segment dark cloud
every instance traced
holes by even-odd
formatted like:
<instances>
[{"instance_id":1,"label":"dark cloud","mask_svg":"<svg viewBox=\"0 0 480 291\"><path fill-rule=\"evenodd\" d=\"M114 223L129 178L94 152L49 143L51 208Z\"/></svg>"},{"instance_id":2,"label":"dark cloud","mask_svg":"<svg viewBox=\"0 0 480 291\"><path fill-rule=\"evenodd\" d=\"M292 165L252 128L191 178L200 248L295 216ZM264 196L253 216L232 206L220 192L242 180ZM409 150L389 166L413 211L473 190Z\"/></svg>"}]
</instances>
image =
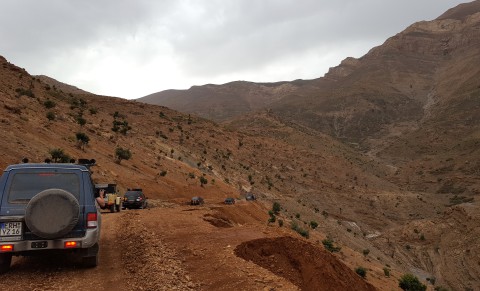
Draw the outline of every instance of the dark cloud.
<instances>
[{"instance_id":1,"label":"dark cloud","mask_svg":"<svg viewBox=\"0 0 480 291\"><path fill-rule=\"evenodd\" d=\"M434 19L448 9L462 2L457 0L406 0L402 1L386 0L336 0L167 0L158 1L142 0L43 0L18 0L14 1L2 1L0 24L0 55L35 74L46 74L58 79L97 93L132 98L169 88L187 87L194 84L225 82L235 78L256 81L272 81L272 77L284 80L319 77L331 66L335 65L348 56L360 56L416 21Z\"/></svg>"}]
</instances>

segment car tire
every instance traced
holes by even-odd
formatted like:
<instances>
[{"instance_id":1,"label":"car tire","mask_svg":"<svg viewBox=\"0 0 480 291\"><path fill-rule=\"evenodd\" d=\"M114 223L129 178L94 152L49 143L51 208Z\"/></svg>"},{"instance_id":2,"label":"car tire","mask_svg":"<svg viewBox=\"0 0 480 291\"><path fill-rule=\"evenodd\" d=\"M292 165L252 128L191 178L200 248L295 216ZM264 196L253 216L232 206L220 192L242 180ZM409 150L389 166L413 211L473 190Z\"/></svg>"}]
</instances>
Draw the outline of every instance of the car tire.
<instances>
[{"instance_id":1,"label":"car tire","mask_svg":"<svg viewBox=\"0 0 480 291\"><path fill-rule=\"evenodd\" d=\"M97 243L92 246L86 249L83 249L82 265L87 268L92 268L97 266L99 262L99 257L98 255L99 251L99 247L98 243Z\"/></svg>"},{"instance_id":2,"label":"car tire","mask_svg":"<svg viewBox=\"0 0 480 291\"><path fill-rule=\"evenodd\" d=\"M2 274L8 272L10 268L12 258L12 254L8 253L1 253L0 256L0 274Z\"/></svg>"},{"instance_id":3,"label":"car tire","mask_svg":"<svg viewBox=\"0 0 480 291\"><path fill-rule=\"evenodd\" d=\"M32 233L44 239L53 239L61 237L70 232L75 226L79 219L79 204L75 196L67 191L60 189L47 189L35 195L29 202L25 210L25 223Z\"/></svg>"}]
</instances>

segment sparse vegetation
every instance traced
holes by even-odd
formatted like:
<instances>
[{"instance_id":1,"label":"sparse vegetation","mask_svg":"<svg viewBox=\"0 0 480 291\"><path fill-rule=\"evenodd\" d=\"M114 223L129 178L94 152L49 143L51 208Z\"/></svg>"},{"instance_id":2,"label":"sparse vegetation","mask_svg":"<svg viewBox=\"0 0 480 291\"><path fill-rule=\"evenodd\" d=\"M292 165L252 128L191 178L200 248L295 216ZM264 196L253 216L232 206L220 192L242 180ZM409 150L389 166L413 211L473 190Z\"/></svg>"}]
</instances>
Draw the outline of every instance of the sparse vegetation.
<instances>
[{"instance_id":1,"label":"sparse vegetation","mask_svg":"<svg viewBox=\"0 0 480 291\"><path fill-rule=\"evenodd\" d=\"M124 135L125 135L129 132L128 131L132 129L127 120L124 119L120 121L120 120L117 119L121 117L120 112L119 114L117 110L113 115L114 120L112 122L112 128L111 128L113 132L118 132Z\"/></svg>"},{"instance_id":2,"label":"sparse vegetation","mask_svg":"<svg viewBox=\"0 0 480 291\"><path fill-rule=\"evenodd\" d=\"M268 223L274 223L276 221L276 217L273 211L271 209L268 213L270 217L269 216Z\"/></svg>"},{"instance_id":3,"label":"sparse vegetation","mask_svg":"<svg viewBox=\"0 0 480 291\"><path fill-rule=\"evenodd\" d=\"M56 102L52 100L48 99L45 102L44 100L43 106L44 104L45 108L50 109L55 107L56 106Z\"/></svg>"},{"instance_id":4,"label":"sparse vegetation","mask_svg":"<svg viewBox=\"0 0 480 291\"><path fill-rule=\"evenodd\" d=\"M367 270L363 267L359 266L361 267L357 267L355 270L356 273L363 278L365 278L367 273Z\"/></svg>"},{"instance_id":5,"label":"sparse vegetation","mask_svg":"<svg viewBox=\"0 0 480 291\"><path fill-rule=\"evenodd\" d=\"M50 111L49 110L46 114L46 118L50 121L52 121L56 119L56 116L54 112Z\"/></svg>"},{"instance_id":6,"label":"sparse vegetation","mask_svg":"<svg viewBox=\"0 0 480 291\"><path fill-rule=\"evenodd\" d=\"M413 291L425 291L427 287L425 286L427 285L422 284L417 277L411 274L404 274L399 280L399 286L402 290Z\"/></svg>"},{"instance_id":7,"label":"sparse vegetation","mask_svg":"<svg viewBox=\"0 0 480 291\"><path fill-rule=\"evenodd\" d=\"M59 148L55 148L48 151L51 156L51 158L52 162L57 163L66 163L70 162L71 158L68 154L65 153L63 149Z\"/></svg>"},{"instance_id":8,"label":"sparse vegetation","mask_svg":"<svg viewBox=\"0 0 480 291\"><path fill-rule=\"evenodd\" d=\"M315 221L311 221L310 224L310 226L312 229L316 229L318 227L318 223Z\"/></svg>"},{"instance_id":9,"label":"sparse vegetation","mask_svg":"<svg viewBox=\"0 0 480 291\"><path fill-rule=\"evenodd\" d=\"M117 147L115 150L115 162L119 164L120 164L122 160L128 160L130 159L132 155L129 149L125 149L121 147Z\"/></svg>"},{"instance_id":10,"label":"sparse vegetation","mask_svg":"<svg viewBox=\"0 0 480 291\"><path fill-rule=\"evenodd\" d=\"M77 122L80 126L84 126L86 123L87 122L86 119L81 116L78 116L76 120Z\"/></svg>"},{"instance_id":11,"label":"sparse vegetation","mask_svg":"<svg viewBox=\"0 0 480 291\"><path fill-rule=\"evenodd\" d=\"M292 222L291 227L291 229L295 231L305 238L309 238L309 231L300 227L296 222Z\"/></svg>"},{"instance_id":12,"label":"sparse vegetation","mask_svg":"<svg viewBox=\"0 0 480 291\"><path fill-rule=\"evenodd\" d=\"M19 88L18 88L14 91L18 94L17 97L23 96L27 96L33 98L35 98L35 94L33 93L31 89Z\"/></svg>"},{"instance_id":13,"label":"sparse vegetation","mask_svg":"<svg viewBox=\"0 0 480 291\"><path fill-rule=\"evenodd\" d=\"M272 210L275 215L278 215L281 209L281 205L277 202L274 202L272 206Z\"/></svg>"},{"instance_id":14,"label":"sparse vegetation","mask_svg":"<svg viewBox=\"0 0 480 291\"><path fill-rule=\"evenodd\" d=\"M385 277L390 277L390 269L388 267L384 267L383 269Z\"/></svg>"},{"instance_id":15,"label":"sparse vegetation","mask_svg":"<svg viewBox=\"0 0 480 291\"><path fill-rule=\"evenodd\" d=\"M201 187L202 187L208 183L208 180L203 176L202 176L199 178Z\"/></svg>"},{"instance_id":16,"label":"sparse vegetation","mask_svg":"<svg viewBox=\"0 0 480 291\"><path fill-rule=\"evenodd\" d=\"M364 249L362 252L364 256L367 256L370 252L370 250L368 249Z\"/></svg>"},{"instance_id":17,"label":"sparse vegetation","mask_svg":"<svg viewBox=\"0 0 480 291\"><path fill-rule=\"evenodd\" d=\"M164 171L161 171L159 175L163 177L167 175L167 171L166 170L162 170Z\"/></svg>"},{"instance_id":18,"label":"sparse vegetation","mask_svg":"<svg viewBox=\"0 0 480 291\"><path fill-rule=\"evenodd\" d=\"M325 249L326 249L331 252L339 252L341 249L341 247L335 246L333 240L329 238L322 240L322 244L324 245Z\"/></svg>"},{"instance_id":19,"label":"sparse vegetation","mask_svg":"<svg viewBox=\"0 0 480 291\"><path fill-rule=\"evenodd\" d=\"M81 132L77 132L76 134L76 138L78 147L84 150L85 145L87 145L88 144L90 139L85 133Z\"/></svg>"},{"instance_id":20,"label":"sparse vegetation","mask_svg":"<svg viewBox=\"0 0 480 291\"><path fill-rule=\"evenodd\" d=\"M467 198L469 197L455 195L449 199L450 203L449 207L450 206L452 206L464 203L469 203L474 201L474 199L473 197Z\"/></svg>"}]
</instances>

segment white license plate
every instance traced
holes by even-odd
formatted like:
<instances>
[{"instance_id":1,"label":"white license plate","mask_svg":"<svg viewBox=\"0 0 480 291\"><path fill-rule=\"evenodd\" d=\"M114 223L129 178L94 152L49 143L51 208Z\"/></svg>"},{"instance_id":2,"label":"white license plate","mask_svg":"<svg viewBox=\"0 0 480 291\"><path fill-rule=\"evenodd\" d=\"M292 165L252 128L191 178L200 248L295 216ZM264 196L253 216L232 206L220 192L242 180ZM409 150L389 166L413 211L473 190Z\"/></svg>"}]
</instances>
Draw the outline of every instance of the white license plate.
<instances>
[{"instance_id":1,"label":"white license plate","mask_svg":"<svg viewBox=\"0 0 480 291\"><path fill-rule=\"evenodd\" d=\"M0 224L0 237L15 236L21 236L22 234L22 222L3 222L1 223Z\"/></svg>"}]
</instances>

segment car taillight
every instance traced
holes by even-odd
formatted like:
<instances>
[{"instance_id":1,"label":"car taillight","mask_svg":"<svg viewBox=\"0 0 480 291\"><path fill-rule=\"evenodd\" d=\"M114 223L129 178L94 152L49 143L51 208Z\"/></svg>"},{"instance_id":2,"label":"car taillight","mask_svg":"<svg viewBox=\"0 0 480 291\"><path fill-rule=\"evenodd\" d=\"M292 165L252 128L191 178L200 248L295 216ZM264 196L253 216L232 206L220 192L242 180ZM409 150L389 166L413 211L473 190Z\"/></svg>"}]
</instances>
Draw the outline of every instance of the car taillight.
<instances>
[{"instance_id":1,"label":"car taillight","mask_svg":"<svg viewBox=\"0 0 480 291\"><path fill-rule=\"evenodd\" d=\"M67 248L74 248L78 247L78 242L74 241L67 241L64 243L64 247Z\"/></svg>"},{"instance_id":2,"label":"car taillight","mask_svg":"<svg viewBox=\"0 0 480 291\"><path fill-rule=\"evenodd\" d=\"M98 226L97 213L95 212L91 213L88 213L87 216L87 228L96 228Z\"/></svg>"},{"instance_id":3,"label":"car taillight","mask_svg":"<svg viewBox=\"0 0 480 291\"><path fill-rule=\"evenodd\" d=\"M3 252L12 252L14 250L14 246L10 244L8 245L1 245L0 247L0 251Z\"/></svg>"}]
</instances>

